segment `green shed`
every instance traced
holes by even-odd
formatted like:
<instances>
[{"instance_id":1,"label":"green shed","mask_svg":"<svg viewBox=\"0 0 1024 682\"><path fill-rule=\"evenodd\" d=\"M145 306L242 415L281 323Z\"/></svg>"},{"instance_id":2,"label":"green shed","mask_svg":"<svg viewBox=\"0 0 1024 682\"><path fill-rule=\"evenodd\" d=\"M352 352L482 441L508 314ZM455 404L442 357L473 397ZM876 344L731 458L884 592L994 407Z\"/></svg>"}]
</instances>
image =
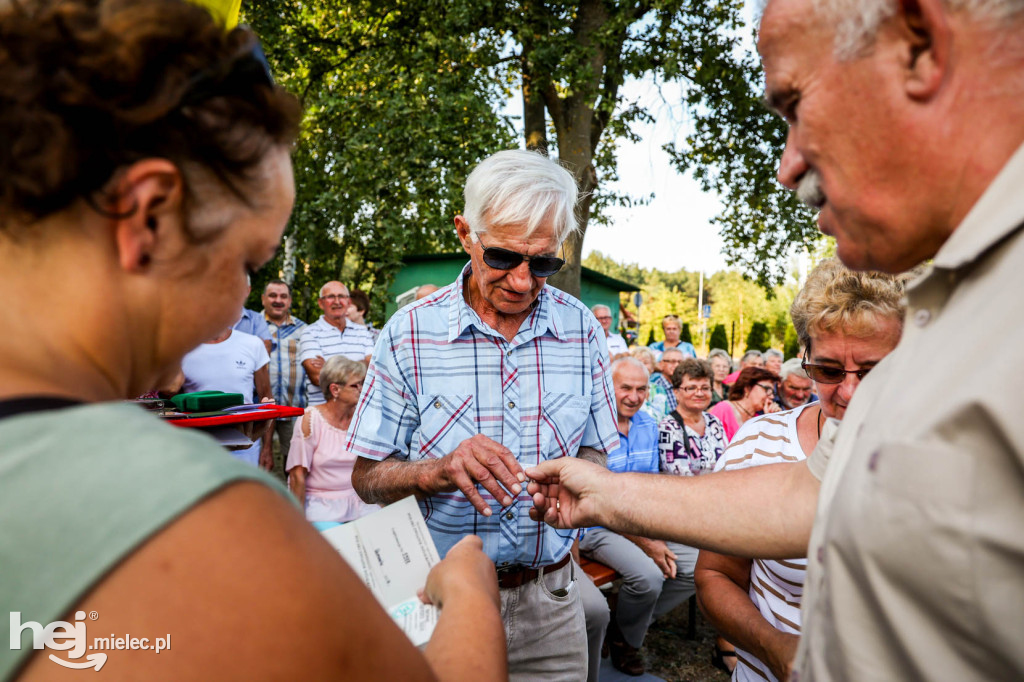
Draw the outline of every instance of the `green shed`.
<instances>
[{"instance_id":1,"label":"green shed","mask_svg":"<svg viewBox=\"0 0 1024 682\"><path fill-rule=\"evenodd\" d=\"M432 284L442 287L454 282L469 259L465 253L448 253L446 254L415 255L404 257L402 267L389 290L389 299L385 312L388 318L401 307L414 300L416 288L424 284ZM613 330L619 327L619 293L639 291L639 287L627 282L616 279L585 267L581 267L581 300L588 308L601 303L611 308L613 319Z\"/></svg>"}]
</instances>

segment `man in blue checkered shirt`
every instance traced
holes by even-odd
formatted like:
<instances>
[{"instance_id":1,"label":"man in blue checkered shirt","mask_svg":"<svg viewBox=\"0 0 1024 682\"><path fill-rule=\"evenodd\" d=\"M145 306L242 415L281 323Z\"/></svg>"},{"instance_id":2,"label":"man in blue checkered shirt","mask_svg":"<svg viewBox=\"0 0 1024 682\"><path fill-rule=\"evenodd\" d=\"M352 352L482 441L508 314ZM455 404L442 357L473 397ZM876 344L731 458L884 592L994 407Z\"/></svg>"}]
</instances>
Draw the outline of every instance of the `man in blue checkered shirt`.
<instances>
[{"instance_id":1,"label":"man in blue checkered shirt","mask_svg":"<svg viewBox=\"0 0 1024 682\"><path fill-rule=\"evenodd\" d=\"M481 162L466 181L464 214L455 217L456 232L471 261L454 283L400 310L381 331L350 430L349 446L357 455L352 484L364 500L384 504L415 494L441 556L466 534L477 534L496 566L509 648L510 677L514 680L577 680L588 665L586 631L576 580L579 570L569 555L575 531L558 531L528 518L532 502L525 489L523 468L556 457L579 456L602 462L618 442L605 336L591 312L576 299L545 284L546 278L561 268L560 246L577 225L574 213L578 192L573 176L552 160L534 152L506 150Z\"/></svg>"}]
</instances>

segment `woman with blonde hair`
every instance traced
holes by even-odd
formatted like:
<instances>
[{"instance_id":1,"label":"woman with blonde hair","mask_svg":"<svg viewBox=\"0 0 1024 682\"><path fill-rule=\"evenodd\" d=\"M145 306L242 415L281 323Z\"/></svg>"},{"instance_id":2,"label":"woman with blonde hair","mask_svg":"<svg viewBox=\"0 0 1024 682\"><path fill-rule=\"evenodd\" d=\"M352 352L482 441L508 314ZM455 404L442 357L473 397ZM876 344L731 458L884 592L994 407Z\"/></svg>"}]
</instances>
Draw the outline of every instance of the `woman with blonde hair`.
<instances>
[{"instance_id":1,"label":"woman with blonde hair","mask_svg":"<svg viewBox=\"0 0 1024 682\"><path fill-rule=\"evenodd\" d=\"M841 419L862 378L895 347L901 335L904 312L902 278L890 275L849 270L837 260L829 259L816 266L792 304L791 316L801 343L808 349L802 366L816 384L820 400L788 411L753 419L742 426L715 471L720 471L805 459L816 448L825 419ZM725 660L736 656L738 661L732 678L743 682L787 679L800 634L800 611L806 560L801 558L782 560L745 559L701 550L695 575L701 604L712 623L739 649L732 655L721 640L716 663L727 667Z\"/></svg>"}]
</instances>

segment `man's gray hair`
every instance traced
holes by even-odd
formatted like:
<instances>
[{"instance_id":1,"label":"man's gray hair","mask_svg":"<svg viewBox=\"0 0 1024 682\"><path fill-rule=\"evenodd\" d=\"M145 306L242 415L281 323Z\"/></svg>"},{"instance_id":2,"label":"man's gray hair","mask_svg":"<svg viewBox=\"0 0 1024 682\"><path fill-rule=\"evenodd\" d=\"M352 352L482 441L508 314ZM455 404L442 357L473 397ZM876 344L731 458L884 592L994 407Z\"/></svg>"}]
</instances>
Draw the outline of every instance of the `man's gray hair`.
<instances>
[{"instance_id":1,"label":"man's gray hair","mask_svg":"<svg viewBox=\"0 0 1024 682\"><path fill-rule=\"evenodd\" d=\"M777 357L780 359L784 359L784 353L774 348L770 348L763 353L763 356L766 360L771 357Z\"/></svg>"},{"instance_id":2,"label":"man's gray hair","mask_svg":"<svg viewBox=\"0 0 1024 682\"><path fill-rule=\"evenodd\" d=\"M591 311L596 317L599 310L606 310L610 315L612 311L610 307L604 304L597 304L591 307Z\"/></svg>"},{"instance_id":3,"label":"man's gray hair","mask_svg":"<svg viewBox=\"0 0 1024 682\"><path fill-rule=\"evenodd\" d=\"M882 25L896 14L898 5L896 0L813 0L814 11L826 24L835 26L835 36L834 49L836 57L841 60L854 59L872 46ZM996 28L1024 15L1024 0L944 0L944 4L952 11L962 11L975 20L989 22Z\"/></svg>"},{"instance_id":4,"label":"man's gray hair","mask_svg":"<svg viewBox=\"0 0 1024 682\"><path fill-rule=\"evenodd\" d=\"M650 375L645 365L639 360L631 356L623 356L613 361L610 367L610 372L613 376L619 366L626 364L637 367L643 371L645 376L649 379Z\"/></svg>"},{"instance_id":5,"label":"man's gray hair","mask_svg":"<svg viewBox=\"0 0 1024 682\"><path fill-rule=\"evenodd\" d=\"M750 358L757 357L762 358L765 356L759 350L753 349L748 349L740 359L741 364L747 362Z\"/></svg>"},{"instance_id":6,"label":"man's gray hair","mask_svg":"<svg viewBox=\"0 0 1024 682\"><path fill-rule=\"evenodd\" d=\"M733 363L732 359L728 352L724 350L719 348L715 348L710 351L706 359L710 362L710 361L717 357L721 357L726 360L731 369Z\"/></svg>"},{"instance_id":7,"label":"man's gray hair","mask_svg":"<svg viewBox=\"0 0 1024 682\"><path fill-rule=\"evenodd\" d=\"M809 380L809 377L803 369L799 358L791 358L791 359L783 363L779 372L780 380L784 381L789 375L795 375L800 378Z\"/></svg>"},{"instance_id":8,"label":"man's gray hair","mask_svg":"<svg viewBox=\"0 0 1024 682\"><path fill-rule=\"evenodd\" d=\"M507 150L495 154L480 162L469 175L464 190L465 209L463 213L468 224L473 242L490 227L513 225L525 227L524 235L530 235L541 225L550 222L554 230L556 240L559 245L578 227L575 211L579 193L576 181L572 174L556 162L537 152L522 150Z\"/></svg>"}]
</instances>

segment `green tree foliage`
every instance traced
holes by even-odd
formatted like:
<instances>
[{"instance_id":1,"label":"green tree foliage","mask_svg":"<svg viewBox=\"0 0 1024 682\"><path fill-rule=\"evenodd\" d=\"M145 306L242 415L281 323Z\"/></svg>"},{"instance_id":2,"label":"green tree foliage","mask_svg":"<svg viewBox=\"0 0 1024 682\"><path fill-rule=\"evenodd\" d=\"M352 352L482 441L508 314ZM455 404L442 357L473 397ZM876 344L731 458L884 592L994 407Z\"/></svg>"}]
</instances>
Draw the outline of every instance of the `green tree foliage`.
<instances>
[{"instance_id":1,"label":"green tree foliage","mask_svg":"<svg viewBox=\"0 0 1024 682\"><path fill-rule=\"evenodd\" d=\"M666 148L680 172L690 170L705 189L719 193L725 208L715 221L721 229L727 262L754 276L767 290L783 282L788 255L795 246L801 245L814 252L822 238L815 225L812 211L798 202L793 194L778 184L775 176L787 133L786 122L765 108L761 96L763 74L757 57L747 49L735 49L714 60L710 68L698 68L685 98L693 114L693 128L682 145Z\"/></svg>"},{"instance_id":2,"label":"green tree foliage","mask_svg":"<svg viewBox=\"0 0 1024 682\"><path fill-rule=\"evenodd\" d=\"M616 177L617 141L635 138L631 124L652 119L652 113L622 97L622 85L632 78L681 82L695 131L683 148L671 150L680 168L692 169L704 184L726 194L732 213L722 218L731 257L769 283L774 272L758 256L776 257L805 232L806 217L784 230L795 214L773 181L774 156L782 144L781 128L758 108L756 66L740 42L742 0L702 3L662 0L547 2L540 0L326 0L246 0L243 18L258 31L280 82L301 96L307 114L295 161L298 196L284 253L268 270L294 280L304 302L325 279L336 277L370 292L375 311L404 254L445 251L456 247L450 219L460 210L465 175L477 161L499 149L518 146L511 123L497 113L517 89L523 100L523 130L527 148L548 149L575 173L585 194L579 210L583 230L566 244L569 264L551 283L578 294L581 247L589 220L603 221L602 209L614 202L628 204L645 198L616 196L606 188ZM665 287L684 288L666 274Z\"/></svg>"},{"instance_id":3,"label":"green tree foliage","mask_svg":"<svg viewBox=\"0 0 1024 682\"><path fill-rule=\"evenodd\" d=\"M763 352L770 347L770 341L769 337L768 326L765 322L759 321L753 323L751 330L747 338L746 347L747 350L758 350Z\"/></svg>"},{"instance_id":4,"label":"green tree foliage","mask_svg":"<svg viewBox=\"0 0 1024 682\"><path fill-rule=\"evenodd\" d=\"M689 343L694 343L691 335L690 324L688 323L683 323L681 330L680 339L681 341Z\"/></svg>"},{"instance_id":5,"label":"green tree foliage","mask_svg":"<svg viewBox=\"0 0 1024 682\"><path fill-rule=\"evenodd\" d=\"M708 345L709 349L720 348L718 349L728 350L728 340L725 325L723 324L716 324L712 331Z\"/></svg>"},{"instance_id":6,"label":"green tree foliage","mask_svg":"<svg viewBox=\"0 0 1024 682\"><path fill-rule=\"evenodd\" d=\"M783 350L784 354L787 359L792 358L799 357L800 353L800 345L798 337L794 328L791 325L786 331L784 341L784 345Z\"/></svg>"},{"instance_id":7,"label":"green tree foliage","mask_svg":"<svg viewBox=\"0 0 1024 682\"><path fill-rule=\"evenodd\" d=\"M478 14L468 3L347 1L245 0L243 17L260 35L278 81L301 98L306 114L300 140L294 155L297 197L284 249L253 286L260 291L263 281L282 273L293 278L297 311L315 317L312 302L321 283L333 278L372 294L371 317L379 322L386 290L406 254L455 250L458 246L451 220L462 207L461 193L467 173L480 159L498 150L515 146L515 134L509 122L497 114L504 97L489 68L499 60L495 38L481 39Z\"/></svg>"}]
</instances>

